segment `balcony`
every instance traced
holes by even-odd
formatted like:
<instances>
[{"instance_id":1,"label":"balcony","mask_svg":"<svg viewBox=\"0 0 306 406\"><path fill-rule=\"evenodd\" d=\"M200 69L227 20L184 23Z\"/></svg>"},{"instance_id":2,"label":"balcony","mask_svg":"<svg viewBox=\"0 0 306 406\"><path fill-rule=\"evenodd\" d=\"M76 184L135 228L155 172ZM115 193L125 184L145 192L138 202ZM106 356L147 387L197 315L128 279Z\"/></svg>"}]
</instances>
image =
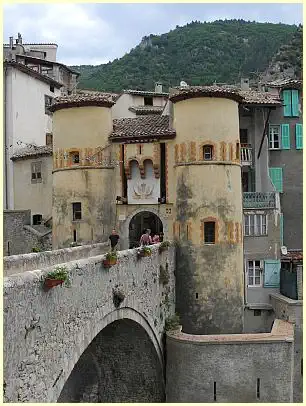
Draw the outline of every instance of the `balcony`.
<instances>
[{"instance_id":1,"label":"balcony","mask_svg":"<svg viewBox=\"0 0 306 406\"><path fill-rule=\"evenodd\" d=\"M241 144L241 164L244 166L251 166L252 164L252 148L250 145L246 144Z\"/></svg>"},{"instance_id":2,"label":"balcony","mask_svg":"<svg viewBox=\"0 0 306 406\"><path fill-rule=\"evenodd\" d=\"M247 192L243 193L243 208L246 209L272 209L276 208L276 196L274 192L267 193L259 192Z\"/></svg>"}]
</instances>

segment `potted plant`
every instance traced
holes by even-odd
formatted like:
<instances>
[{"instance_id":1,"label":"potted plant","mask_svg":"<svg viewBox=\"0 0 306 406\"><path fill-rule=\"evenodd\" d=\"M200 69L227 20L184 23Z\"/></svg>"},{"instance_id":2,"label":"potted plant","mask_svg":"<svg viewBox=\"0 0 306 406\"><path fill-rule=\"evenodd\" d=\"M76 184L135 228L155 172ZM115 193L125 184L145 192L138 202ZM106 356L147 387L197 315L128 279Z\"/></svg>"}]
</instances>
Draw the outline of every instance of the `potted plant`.
<instances>
[{"instance_id":1,"label":"potted plant","mask_svg":"<svg viewBox=\"0 0 306 406\"><path fill-rule=\"evenodd\" d=\"M61 285L65 282L68 286L69 284L69 276L66 268L64 267L59 267L59 266L55 268L55 270L48 273L44 281L44 284L45 288L50 289L56 286Z\"/></svg>"},{"instance_id":2,"label":"potted plant","mask_svg":"<svg viewBox=\"0 0 306 406\"><path fill-rule=\"evenodd\" d=\"M114 265L116 265L117 261L117 255L116 251L112 251L107 253L105 259L103 260L103 264L104 268L109 268Z\"/></svg>"},{"instance_id":3,"label":"potted plant","mask_svg":"<svg viewBox=\"0 0 306 406\"><path fill-rule=\"evenodd\" d=\"M152 251L151 250L148 246L142 246L137 252L138 257L146 257L151 256Z\"/></svg>"},{"instance_id":4,"label":"potted plant","mask_svg":"<svg viewBox=\"0 0 306 406\"><path fill-rule=\"evenodd\" d=\"M161 243L159 247L159 251L160 253L164 251L168 250L168 249L170 245L169 241L165 241Z\"/></svg>"}]
</instances>

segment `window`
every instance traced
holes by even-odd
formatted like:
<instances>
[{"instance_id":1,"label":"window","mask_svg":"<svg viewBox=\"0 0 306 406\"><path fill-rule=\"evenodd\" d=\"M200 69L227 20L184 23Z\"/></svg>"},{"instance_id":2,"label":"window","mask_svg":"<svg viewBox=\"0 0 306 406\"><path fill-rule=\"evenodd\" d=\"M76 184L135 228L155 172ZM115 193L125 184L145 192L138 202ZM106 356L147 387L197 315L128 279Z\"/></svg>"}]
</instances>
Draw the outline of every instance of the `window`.
<instances>
[{"instance_id":1,"label":"window","mask_svg":"<svg viewBox=\"0 0 306 406\"><path fill-rule=\"evenodd\" d=\"M248 143L248 130L246 129L240 129L240 143L244 145L247 145Z\"/></svg>"},{"instance_id":2,"label":"window","mask_svg":"<svg viewBox=\"0 0 306 406\"><path fill-rule=\"evenodd\" d=\"M247 263L248 283L248 287L258 287L262 286L262 264L260 260L248 260Z\"/></svg>"},{"instance_id":3,"label":"window","mask_svg":"<svg viewBox=\"0 0 306 406\"><path fill-rule=\"evenodd\" d=\"M31 165L31 183L41 183L42 181L42 162L33 162Z\"/></svg>"},{"instance_id":4,"label":"window","mask_svg":"<svg viewBox=\"0 0 306 406\"><path fill-rule=\"evenodd\" d=\"M296 149L303 149L303 125L299 123L297 125L296 123L295 129L296 147Z\"/></svg>"},{"instance_id":5,"label":"window","mask_svg":"<svg viewBox=\"0 0 306 406\"><path fill-rule=\"evenodd\" d=\"M204 242L207 244L215 244L215 222L204 222Z\"/></svg>"},{"instance_id":6,"label":"window","mask_svg":"<svg viewBox=\"0 0 306 406\"><path fill-rule=\"evenodd\" d=\"M284 116L287 117L299 117L299 91L295 89L290 90L286 89L287 90L283 90L282 95L284 111Z\"/></svg>"},{"instance_id":7,"label":"window","mask_svg":"<svg viewBox=\"0 0 306 406\"><path fill-rule=\"evenodd\" d=\"M46 145L48 146L52 146L53 142L53 137L52 133L47 133L46 136Z\"/></svg>"},{"instance_id":8,"label":"window","mask_svg":"<svg viewBox=\"0 0 306 406\"><path fill-rule=\"evenodd\" d=\"M32 219L33 225L38 225L42 224L42 215L40 214L37 214L33 215L33 221Z\"/></svg>"},{"instance_id":9,"label":"window","mask_svg":"<svg viewBox=\"0 0 306 406\"><path fill-rule=\"evenodd\" d=\"M204 145L203 148L203 159L206 160L212 160L213 156L213 147L210 145Z\"/></svg>"},{"instance_id":10,"label":"window","mask_svg":"<svg viewBox=\"0 0 306 406\"><path fill-rule=\"evenodd\" d=\"M45 95L45 114L50 114L50 112L49 108L51 107L53 98L47 95Z\"/></svg>"},{"instance_id":11,"label":"window","mask_svg":"<svg viewBox=\"0 0 306 406\"><path fill-rule=\"evenodd\" d=\"M153 97L144 97L144 105L147 106L153 106Z\"/></svg>"},{"instance_id":12,"label":"window","mask_svg":"<svg viewBox=\"0 0 306 406\"><path fill-rule=\"evenodd\" d=\"M247 236L254 236L267 235L267 218L266 214L251 214L249 215L245 215L244 218L244 235Z\"/></svg>"},{"instance_id":13,"label":"window","mask_svg":"<svg viewBox=\"0 0 306 406\"><path fill-rule=\"evenodd\" d=\"M259 309L255 309L254 311L254 315L255 317L260 316L261 316L261 310Z\"/></svg>"},{"instance_id":14,"label":"window","mask_svg":"<svg viewBox=\"0 0 306 406\"><path fill-rule=\"evenodd\" d=\"M79 152L72 152L70 155L71 160L72 164L79 164L80 162L79 156Z\"/></svg>"},{"instance_id":15,"label":"window","mask_svg":"<svg viewBox=\"0 0 306 406\"><path fill-rule=\"evenodd\" d=\"M236 144L236 160L239 161L240 159L240 145L238 141Z\"/></svg>"},{"instance_id":16,"label":"window","mask_svg":"<svg viewBox=\"0 0 306 406\"><path fill-rule=\"evenodd\" d=\"M277 192L282 193L283 191L283 168L279 168L275 167L273 168L269 168L269 175L274 186Z\"/></svg>"},{"instance_id":17,"label":"window","mask_svg":"<svg viewBox=\"0 0 306 406\"><path fill-rule=\"evenodd\" d=\"M74 222L76 220L80 220L82 219L81 204L82 203L78 202L72 204L73 208L73 218Z\"/></svg>"},{"instance_id":18,"label":"window","mask_svg":"<svg viewBox=\"0 0 306 406\"><path fill-rule=\"evenodd\" d=\"M280 147L280 126L278 125L270 125L269 128L269 149L279 149Z\"/></svg>"},{"instance_id":19,"label":"window","mask_svg":"<svg viewBox=\"0 0 306 406\"><path fill-rule=\"evenodd\" d=\"M50 91L54 93L54 86L52 85L50 85Z\"/></svg>"}]
</instances>

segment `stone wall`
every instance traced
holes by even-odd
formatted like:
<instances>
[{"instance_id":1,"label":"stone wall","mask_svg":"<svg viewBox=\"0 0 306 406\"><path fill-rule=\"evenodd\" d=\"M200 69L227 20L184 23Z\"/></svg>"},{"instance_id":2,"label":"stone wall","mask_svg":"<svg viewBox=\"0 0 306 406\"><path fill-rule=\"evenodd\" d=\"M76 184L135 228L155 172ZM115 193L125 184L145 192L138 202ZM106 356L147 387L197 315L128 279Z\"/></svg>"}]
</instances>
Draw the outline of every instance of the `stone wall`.
<instances>
[{"instance_id":1,"label":"stone wall","mask_svg":"<svg viewBox=\"0 0 306 406\"><path fill-rule=\"evenodd\" d=\"M294 324L294 374L293 397L293 401L297 403L303 402L303 378L302 374L303 340L303 300L294 300L286 297L280 294L270 294L270 300L277 318L282 319Z\"/></svg>"},{"instance_id":2,"label":"stone wall","mask_svg":"<svg viewBox=\"0 0 306 406\"><path fill-rule=\"evenodd\" d=\"M292 402L293 339L293 328L291 324L276 319L272 332L260 334L213 335L209 336L192 335L176 332L167 334L167 377L166 386L167 402L175 403L179 402L190 403L202 402L207 403L220 402L237 403L276 402Z\"/></svg>"},{"instance_id":3,"label":"stone wall","mask_svg":"<svg viewBox=\"0 0 306 406\"><path fill-rule=\"evenodd\" d=\"M71 287L56 287L46 292L42 287L42 279L52 267L23 273L4 278L4 333L5 337L4 348L4 402L56 402L67 380L80 357L96 336L108 325L118 320L127 319L133 320L145 330L153 344L161 364L163 359L163 333L166 318L174 314L175 293L174 268L174 247L159 255L158 246L152 246L152 257L137 259L136 249L119 252L118 264L108 269L104 268L102 262L105 256L101 255L69 262L65 264L71 280ZM124 293L125 297L119 308L115 307L113 300L113 289L119 289ZM165 267L168 263L169 281L164 285L160 279L160 265Z\"/></svg>"},{"instance_id":4,"label":"stone wall","mask_svg":"<svg viewBox=\"0 0 306 406\"><path fill-rule=\"evenodd\" d=\"M31 227L31 210L4 210L3 229L4 227L3 250L3 256L16 255L32 252L33 248L36 248L43 251L52 249L51 230L43 235Z\"/></svg>"},{"instance_id":5,"label":"stone wall","mask_svg":"<svg viewBox=\"0 0 306 406\"><path fill-rule=\"evenodd\" d=\"M109 244L107 243L99 243L97 244L80 246L76 247L56 250L36 253L31 253L20 255L14 255L4 258L3 263L4 275L7 276L20 273L44 268L63 263L103 254L108 250Z\"/></svg>"}]
</instances>

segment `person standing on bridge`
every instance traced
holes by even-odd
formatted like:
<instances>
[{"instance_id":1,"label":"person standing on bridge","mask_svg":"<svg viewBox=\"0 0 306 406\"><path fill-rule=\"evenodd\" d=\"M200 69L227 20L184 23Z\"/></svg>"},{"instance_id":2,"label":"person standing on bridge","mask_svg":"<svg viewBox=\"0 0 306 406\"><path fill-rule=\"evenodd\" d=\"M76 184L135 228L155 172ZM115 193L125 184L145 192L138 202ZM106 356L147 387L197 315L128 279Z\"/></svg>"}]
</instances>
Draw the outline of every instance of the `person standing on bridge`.
<instances>
[{"instance_id":1,"label":"person standing on bridge","mask_svg":"<svg viewBox=\"0 0 306 406\"><path fill-rule=\"evenodd\" d=\"M148 245L152 244L152 239L150 235L150 231L152 230L147 229L144 234L143 233L140 239L140 243L141 247L143 245Z\"/></svg>"},{"instance_id":2,"label":"person standing on bridge","mask_svg":"<svg viewBox=\"0 0 306 406\"><path fill-rule=\"evenodd\" d=\"M113 251L115 250L117 245L120 238L118 234L114 228L112 231L112 233L109 237L109 238L111 245L111 250Z\"/></svg>"}]
</instances>

